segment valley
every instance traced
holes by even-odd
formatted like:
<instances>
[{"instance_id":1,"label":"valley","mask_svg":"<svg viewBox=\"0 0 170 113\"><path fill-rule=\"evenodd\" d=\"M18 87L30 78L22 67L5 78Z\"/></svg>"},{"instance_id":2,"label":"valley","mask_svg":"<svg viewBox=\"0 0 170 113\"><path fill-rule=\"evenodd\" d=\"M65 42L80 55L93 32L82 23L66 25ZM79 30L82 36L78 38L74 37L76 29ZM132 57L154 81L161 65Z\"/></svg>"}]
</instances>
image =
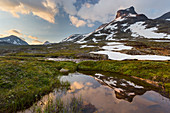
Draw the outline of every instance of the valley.
<instances>
[{"instance_id":1,"label":"valley","mask_svg":"<svg viewBox=\"0 0 170 113\"><path fill-rule=\"evenodd\" d=\"M76 112L91 113L95 112L104 113L122 112L133 113L146 111L147 113L154 112L161 112L166 113L170 110L169 105L170 107L170 28L169 13L155 19L150 19L143 14L138 14L132 6L130 8L117 11L116 17L113 21L104 24L90 33L84 34L74 34L58 43L51 43L47 40L44 44L38 45L30 45L25 41L13 35L6 37L0 39L0 113L7 113L14 112L23 113L59 112ZM113 106L117 106L114 109Z\"/></svg>"}]
</instances>

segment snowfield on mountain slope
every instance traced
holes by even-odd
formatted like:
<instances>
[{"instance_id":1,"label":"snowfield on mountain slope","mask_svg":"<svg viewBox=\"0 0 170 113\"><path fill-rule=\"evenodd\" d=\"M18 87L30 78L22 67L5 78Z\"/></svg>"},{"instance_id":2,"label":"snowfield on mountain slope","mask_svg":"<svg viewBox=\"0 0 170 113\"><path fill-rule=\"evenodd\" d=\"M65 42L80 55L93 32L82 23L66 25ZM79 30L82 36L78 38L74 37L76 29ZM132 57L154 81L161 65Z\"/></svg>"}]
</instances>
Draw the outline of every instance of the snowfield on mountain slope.
<instances>
[{"instance_id":1,"label":"snowfield on mountain slope","mask_svg":"<svg viewBox=\"0 0 170 113\"><path fill-rule=\"evenodd\" d=\"M166 56L152 55L130 55L118 52L116 52L105 50L107 51L103 51L91 52L89 53L98 54L103 54L108 55L109 59L114 60L120 60L131 59L146 60L170 60L170 57Z\"/></svg>"},{"instance_id":2,"label":"snowfield on mountain slope","mask_svg":"<svg viewBox=\"0 0 170 113\"><path fill-rule=\"evenodd\" d=\"M147 29L146 30L146 25L142 25L146 22L135 22L137 23L133 24L126 29L125 31L128 29L130 29L132 33L131 37L132 35L134 37L138 37L142 36L146 38L165 38L170 39L170 35L168 35L164 33L156 33L155 31L159 30L155 27Z\"/></svg>"},{"instance_id":3,"label":"snowfield on mountain slope","mask_svg":"<svg viewBox=\"0 0 170 113\"><path fill-rule=\"evenodd\" d=\"M123 43L115 42L110 42L106 44L108 45L106 46L104 46L100 49L104 49L104 51L91 52L89 53L98 54L103 54L108 55L108 58L112 60L118 60L131 59L146 60L170 60L170 57L166 56L152 55L130 55L118 52L113 52L113 50L117 51L126 50L130 50L134 47L129 46L125 46Z\"/></svg>"},{"instance_id":4,"label":"snowfield on mountain slope","mask_svg":"<svg viewBox=\"0 0 170 113\"><path fill-rule=\"evenodd\" d=\"M115 42L111 42L107 43L107 46L103 46L102 49L109 50L121 51L122 50L130 50L134 47L129 46L125 46L123 43Z\"/></svg>"},{"instance_id":5,"label":"snowfield on mountain slope","mask_svg":"<svg viewBox=\"0 0 170 113\"><path fill-rule=\"evenodd\" d=\"M85 45L81 45L80 49L81 48L83 48L90 47L88 48L93 47L94 47L96 46L91 46Z\"/></svg>"},{"instance_id":6,"label":"snowfield on mountain slope","mask_svg":"<svg viewBox=\"0 0 170 113\"><path fill-rule=\"evenodd\" d=\"M134 47L122 45L115 45L113 46L103 46L102 49L109 50L121 51L122 50L130 50Z\"/></svg>"}]
</instances>

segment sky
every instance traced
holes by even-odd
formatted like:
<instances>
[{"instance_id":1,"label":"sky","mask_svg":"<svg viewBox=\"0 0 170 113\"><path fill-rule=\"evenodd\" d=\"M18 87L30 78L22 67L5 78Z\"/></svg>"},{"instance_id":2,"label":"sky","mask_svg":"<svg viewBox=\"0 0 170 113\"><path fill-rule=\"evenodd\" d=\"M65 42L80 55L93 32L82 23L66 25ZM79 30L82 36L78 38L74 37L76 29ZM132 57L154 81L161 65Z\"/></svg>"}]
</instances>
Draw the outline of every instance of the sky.
<instances>
[{"instance_id":1,"label":"sky","mask_svg":"<svg viewBox=\"0 0 170 113\"><path fill-rule=\"evenodd\" d=\"M41 44L45 42L45 41L49 41L53 43L59 42L73 34L85 34L93 31L97 28L102 24L112 21L115 17L117 10L122 9L129 8L130 6L134 6L136 11L140 14L144 14L150 18L157 18L165 13L170 11L170 0L0 0L0 37L3 37L11 35L15 35L21 38L26 41L30 44Z\"/></svg>"}]
</instances>

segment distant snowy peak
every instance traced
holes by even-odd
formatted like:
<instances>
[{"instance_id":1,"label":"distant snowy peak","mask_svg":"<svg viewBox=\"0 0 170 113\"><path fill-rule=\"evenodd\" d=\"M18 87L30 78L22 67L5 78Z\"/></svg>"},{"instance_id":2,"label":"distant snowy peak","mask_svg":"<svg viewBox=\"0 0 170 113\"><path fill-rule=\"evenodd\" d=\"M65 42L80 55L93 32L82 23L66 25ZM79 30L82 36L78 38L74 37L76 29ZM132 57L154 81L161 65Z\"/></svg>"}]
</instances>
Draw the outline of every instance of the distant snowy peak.
<instances>
[{"instance_id":1,"label":"distant snowy peak","mask_svg":"<svg viewBox=\"0 0 170 113\"><path fill-rule=\"evenodd\" d=\"M45 41L43 45L50 45L51 43L49 41Z\"/></svg>"},{"instance_id":2,"label":"distant snowy peak","mask_svg":"<svg viewBox=\"0 0 170 113\"><path fill-rule=\"evenodd\" d=\"M2 42L10 44L19 45L30 45L25 41L16 36L12 35L7 37L1 38L0 39L1 44Z\"/></svg>"},{"instance_id":3,"label":"distant snowy peak","mask_svg":"<svg viewBox=\"0 0 170 113\"><path fill-rule=\"evenodd\" d=\"M61 41L63 42L74 42L84 37L84 35L80 34L74 34L70 36L69 37L64 39L64 40Z\"/></svg>"}]
</instances>

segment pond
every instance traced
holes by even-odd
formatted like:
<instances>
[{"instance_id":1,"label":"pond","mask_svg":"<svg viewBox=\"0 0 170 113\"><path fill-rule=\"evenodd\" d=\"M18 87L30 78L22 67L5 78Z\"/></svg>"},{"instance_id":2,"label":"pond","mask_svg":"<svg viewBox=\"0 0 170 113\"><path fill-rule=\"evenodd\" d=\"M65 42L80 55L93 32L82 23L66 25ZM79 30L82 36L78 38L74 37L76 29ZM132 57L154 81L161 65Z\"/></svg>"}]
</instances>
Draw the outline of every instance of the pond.
<instances>
[{"instance_id":1,"label":"pond","mask_svg":"<svg viewBox=\"0 0 170 113\"><path fill-rule=\"evenodd\" d=\"M62 76L61 79L63 81L69 81L71 85L69 90L62 90L58 91L56 90L48 95L44 96L41 101L38 102L42 109L46 104L49 99L49 97L53 99L54 100L57 98L61 98L62 101L66 103L72 98L76 97L77 98L81 98L81 99L86 107L83 112L90 113L96 112L99 113L144 113L142 112L149 113L168 113L170 109L170 100L157 92L154 87L140 81L124 76L114 73L111 74L109 73L89 72L75 72L77 73L72 73L68 75ZM31 112L31 108L25 111L27 113Z\"/></svg>"}]
</instances>

